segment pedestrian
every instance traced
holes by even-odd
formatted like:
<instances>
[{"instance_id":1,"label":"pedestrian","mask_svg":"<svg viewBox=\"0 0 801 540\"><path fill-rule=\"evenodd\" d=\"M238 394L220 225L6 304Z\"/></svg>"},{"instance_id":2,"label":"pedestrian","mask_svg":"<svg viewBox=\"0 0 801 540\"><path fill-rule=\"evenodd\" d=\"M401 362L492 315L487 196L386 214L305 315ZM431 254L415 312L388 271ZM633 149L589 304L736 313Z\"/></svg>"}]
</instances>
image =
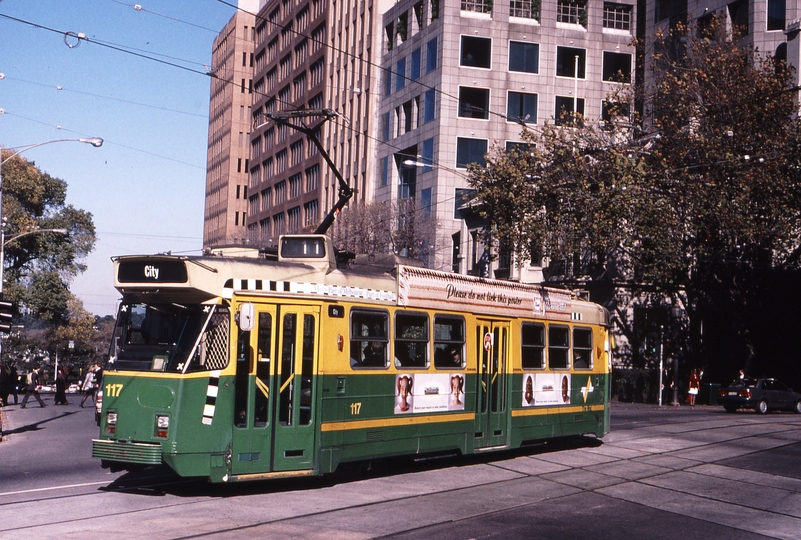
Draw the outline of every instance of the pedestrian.
<instances>
[{"instance_id":1,"label":"pedestrian","mask_svg":"<svg viewBox=\"0 0 801 540\"><path fill-rule=\"evenodd\" d=\"M17 369L15 364L12 364L9 369L9 373L10 393L12 393L14 397L14 405L18 405L18 391L19 377Z\"/></svg>"},{"instance_id":2,"label":"pedestrian","mask_svg":"<svg viewBox=\"0 0 801 540\"><path fill-rule=\"evenodd\" d=\"M8 405L8 396L10 392L10 370L4 363L0 362L0 407Z\"/></svg>"},{"instance_id":3,"label":"pedestrian","mask_svg":"<svg viewBox=\"0 0 801 540\"><path fill-rule=\"evenodd\" d=\"M34 368L30 374L30 379L26 388L26 392L21 404L21 408L25 410L28 399L32 396L34 396L42 408L46 407L39 394L38 389L40 385L39 374L41 368Z\"/></svg>"},{"instance_id":4,"label":"pedestrian","mask_svg":"<svg viewBox=\"0 0 801 540\"><path fill-rule=\"evenodd\" d=\"M62 366L58 371L56 379L56 384L55 405L69 405L66 395L66 384L67 368Z\"/></svg>"},{"instance_id":5,"label":"pedestrian","mask_svg":"<svg viewBox=\"0 0 801 540\"><path fill-rule=\"evenodd\" d=\"M688 384L688 400L690 405L693 406L695 405L696 399L699 392L700 384L700 378L698 369L693 369L690 373Z\"/></svg>"},{"instance_id":6,"label":"pedestrian","mask_svg":"<svg viewBox=\"0 0 801 540\"><path fill-rule=\"evenodd\" d=\"M86 376L82 385L82 390L85 392L79 407L83 408L85 402L91 395L93 404L95 403L95 395L97 384L96 373L99 367L96 365L91 366L87 372Z\"/></svg>"}]
</instances>

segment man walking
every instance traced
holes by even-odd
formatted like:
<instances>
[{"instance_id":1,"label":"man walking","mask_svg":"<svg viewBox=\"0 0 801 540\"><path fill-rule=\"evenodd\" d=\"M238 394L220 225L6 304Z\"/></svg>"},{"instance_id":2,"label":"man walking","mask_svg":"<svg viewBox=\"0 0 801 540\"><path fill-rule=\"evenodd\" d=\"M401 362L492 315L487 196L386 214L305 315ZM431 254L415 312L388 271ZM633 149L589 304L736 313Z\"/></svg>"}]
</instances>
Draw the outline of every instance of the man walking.
<instances>
[{"instance_id":1,"label":"man walking","mask_svg":"<svg viewBox=\"0 0 801 540\"><path fill-rule=\"evenodd\" d=\"M21 404L21 408L24 409L26 408L26 404L31 395L33 395L39 403L42 408L46 407L45 403L42 400L38 392L39 382L39 368L34 368L30 375L30 381L26 389L26 392Z\"/></svg>"}]
</instances>

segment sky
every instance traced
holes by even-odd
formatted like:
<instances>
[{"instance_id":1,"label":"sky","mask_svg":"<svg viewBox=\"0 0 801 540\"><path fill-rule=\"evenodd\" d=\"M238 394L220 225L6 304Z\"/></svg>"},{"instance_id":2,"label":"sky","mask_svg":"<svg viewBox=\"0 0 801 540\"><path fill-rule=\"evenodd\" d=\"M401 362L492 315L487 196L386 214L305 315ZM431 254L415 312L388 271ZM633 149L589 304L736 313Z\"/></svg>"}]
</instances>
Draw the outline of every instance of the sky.
<instances>
[{"instance_id":1,"label":"sky","mask_svg":"<svg viewBox=\"0 0 801 540\"><path fill-rule=\"evenodd\" d=\"M92 213L97 233L96 249L85 261L89 269L71 283L71 291L82 300L87 311L102 316L115 314L119 295L113 286L113 256L156 253L199 254L202 244L210 80L205 74L211 63L212 41L236 11L230 4L215 0L140 0L138 5L120 0L0 0L0 110L0 145L7 150L59 139L98 137L105 139L102 148L72 141L47 144L23 152L22 156L34 162L41 170L68 183L67 203Z\"/></svg>"}]
</instances>

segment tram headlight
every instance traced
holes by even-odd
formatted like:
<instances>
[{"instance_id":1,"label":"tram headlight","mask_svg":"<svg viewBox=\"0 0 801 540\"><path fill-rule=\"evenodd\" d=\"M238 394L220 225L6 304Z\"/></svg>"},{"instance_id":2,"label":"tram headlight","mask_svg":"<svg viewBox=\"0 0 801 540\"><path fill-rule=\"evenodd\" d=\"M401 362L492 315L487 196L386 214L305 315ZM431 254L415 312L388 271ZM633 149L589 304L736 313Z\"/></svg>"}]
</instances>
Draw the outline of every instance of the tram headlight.
<instances>
[{"instance_id":1,"label":"tram headlight","mask_svg":"<svg viewBox=\"0 0 801 540\"><path fill-rule=\"evenodd\" d=\"M117 412L107 412L106 421L106 433L110 434L114 434L116 430L117 416Z\"/></svg>"},{"instance_id":2,"label":"tram headlight","mask_svg":"<svg viewBox=\"0 0 801 540\"><path fill-rule=\"evenodd\" d=\"M156 437L163 438L168 437L168 433L170 420L169 416L163 415L156 415Z\"/></svg>"}]
</instances>

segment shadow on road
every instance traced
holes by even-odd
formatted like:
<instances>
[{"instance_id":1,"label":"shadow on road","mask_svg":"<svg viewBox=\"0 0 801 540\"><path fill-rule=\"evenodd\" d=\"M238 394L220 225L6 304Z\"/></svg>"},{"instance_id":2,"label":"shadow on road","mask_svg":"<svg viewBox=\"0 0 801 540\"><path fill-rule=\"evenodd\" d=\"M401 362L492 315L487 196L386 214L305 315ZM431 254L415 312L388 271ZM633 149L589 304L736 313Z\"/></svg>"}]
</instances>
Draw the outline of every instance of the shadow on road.
<instances>
[{"instance_id":1,"label":"shadow on road","mask_svg":"<svg viewBox=\"0 0 801 540\"><path fill-rule=\"evenodd\" d=\"M9 430L2 431L3 436L22 433L40 431L42 425L51 422L76 414L79 411L74 411L72 412L65 412L55 417L45 419Z\"/></svg>"},{"instance_id":2,"label":"shadow on road","mask_svg":"<svg viewBox=\"0 0 801 540\"><path fill-rule=\"evenodd\" d=\"M147 496L163 496L168 494L181 497L238 497L258 494L317 489L369 479L436 470L444 468L483 464L526 456L533 456L571 449L594 448L602 445L602 441L593 437L574 436L550 440L512 450L463 456L459 454L409 456L342 464L332 475L266 480L229 484L213 484L201 478L182 478L165 465L147 467L127 472L99 490L112 492L117 491Z\"/></svg>"}]
</instances>

